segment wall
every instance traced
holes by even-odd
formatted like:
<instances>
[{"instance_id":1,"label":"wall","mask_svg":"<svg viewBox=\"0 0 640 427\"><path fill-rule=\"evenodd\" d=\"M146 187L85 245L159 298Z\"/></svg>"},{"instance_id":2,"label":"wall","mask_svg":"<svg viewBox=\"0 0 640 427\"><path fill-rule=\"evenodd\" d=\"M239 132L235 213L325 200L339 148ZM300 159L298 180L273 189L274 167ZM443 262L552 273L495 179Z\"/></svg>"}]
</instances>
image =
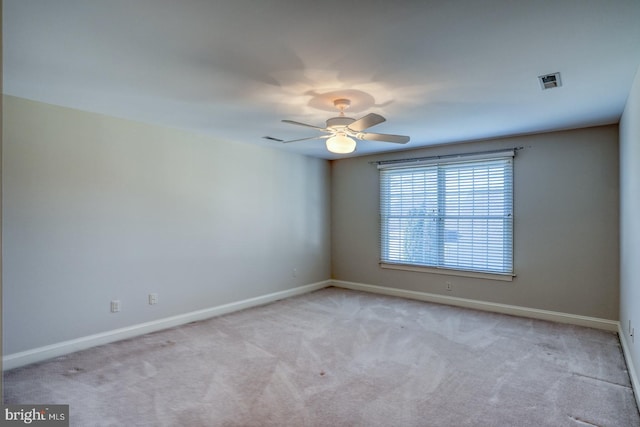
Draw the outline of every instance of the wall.
<instances>
[{"instance_id":1,"label":"wall","mask_svg":"<svg viewBox=\"0 0 640 427\"><path fill-rule=\"evenodd\" d=\"M620 303L620 310L621 338L626 351L627 363L635 385L636 397L640 405L640 337L640 255L640 112L640 68L629 95L625 109L620 122L620 174L621 224ZM634 337L630 336L629 321L636 332Z\"/></svg>"},{"instance_id":2,"label":"wall","mask_svg":"<svg viewBox=\"0 0 640 427\"><path fill-rule=\"evenodd\" d=\"M337 280L450 296L617 321L618 317L619 248L618 231L618 129L614 125L584 129L500 139L332 161L332 277ZM378 171L371 161L472 152L512 147L525 147L517 153L514 166L514 265L517 276L512 282L383 269L378 266L379 254L378 231ZM453 291L445 291L445 281L452 281Z\"/></svg>"},{"instance_id":3,"label":"wall","mask_svg":"<svg viewBox=\"0 0 640 427\"><path fill-rule=\"evenodd\" d=\"M0 90L3 90L3 47L2 39L3 29L2 25L3 21L2 16L2 0L0 0ZM2 227L0 227L0 306L2 306L2 269L3 263L2 254ZM2 216L3 212L2 203L2 174L0 171L0 224L2 221ZM2 106L0 106L0 136L2 133L3 118L2 111ZM0 138L0 166L2 163L2 157L3 147L2 138ZM1 380L0 382L0 396L4 396L3 391L3 385ZM0 314L0 331L4 330L3 329L2 317ZM0 338L0 353L2 353L3 347L2 341ZM0 368L2 368L2 363L0 360Z\"/></svg>"},{"instance_id":4,"label":"wall","mask_svg":"<svg viewBox=\"0 0 640 427\"><path fill-rule=\"evenodd\" d=\"M329 162L253 145L222 142L190 133L4 96L4 248L3 306L4 328L4 354L8 354L272 293L328 279L330 274L329 235ZM121 299L122 312L110 313L110 300ZM159 293L159 305L148 306L147 295L151 292Z\"/></svg>"}]
</instances>

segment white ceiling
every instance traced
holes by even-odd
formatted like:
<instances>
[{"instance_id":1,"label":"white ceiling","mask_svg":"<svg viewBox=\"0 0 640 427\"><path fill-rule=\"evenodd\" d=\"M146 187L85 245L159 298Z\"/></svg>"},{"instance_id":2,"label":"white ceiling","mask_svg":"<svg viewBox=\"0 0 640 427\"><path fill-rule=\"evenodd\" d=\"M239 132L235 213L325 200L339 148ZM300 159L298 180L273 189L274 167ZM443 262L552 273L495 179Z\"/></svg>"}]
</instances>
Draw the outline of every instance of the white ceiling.
<instances>
[{"instance_id":1,"label":"white ceiling","mask_svg":"<svg viewBox=\"0 0 640 427\"><path fill-rule=\"evenodd\" d=\"M265 140L263 136L292 139L315 135L315 130L282 123L282 118L323 126L326 119L335 116L331 101L342 96L353 100L347 115L357 118L374 111L388 119L370 131L412 136L408 145L361 141L355 155L485 138L614 123L618 121L640 62L640 0L454 0L448 1L314 0L3 0L4 94L207 134L224 141L236 141L275 147L327 159L343 157L327 153L322 140L286 144ZM561 71L563 87L542 91L537 76Z\"/></svg>"}]
</instances>

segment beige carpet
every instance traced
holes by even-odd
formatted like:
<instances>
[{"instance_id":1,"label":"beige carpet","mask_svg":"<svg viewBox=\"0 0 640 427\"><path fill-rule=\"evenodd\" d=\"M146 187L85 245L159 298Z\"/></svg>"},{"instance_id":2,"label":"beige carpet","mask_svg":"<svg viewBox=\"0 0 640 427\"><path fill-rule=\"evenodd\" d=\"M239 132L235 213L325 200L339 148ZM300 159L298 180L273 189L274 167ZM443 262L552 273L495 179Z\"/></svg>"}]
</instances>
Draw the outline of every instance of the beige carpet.
<instances>
[{"instance_id":1,"label":"beige carpet","mask_svg":"<svg viewBox=\"0 0 640 427\"><path fill-rule=\"evenodd\" d=\"M5 403L50 403L70 404L71 426L534 426L640 426L640 418L616 334L597 330L338 289L328 288L317 292L201 322L92 349L4 373Z\"/></svg>"}]
</instances>

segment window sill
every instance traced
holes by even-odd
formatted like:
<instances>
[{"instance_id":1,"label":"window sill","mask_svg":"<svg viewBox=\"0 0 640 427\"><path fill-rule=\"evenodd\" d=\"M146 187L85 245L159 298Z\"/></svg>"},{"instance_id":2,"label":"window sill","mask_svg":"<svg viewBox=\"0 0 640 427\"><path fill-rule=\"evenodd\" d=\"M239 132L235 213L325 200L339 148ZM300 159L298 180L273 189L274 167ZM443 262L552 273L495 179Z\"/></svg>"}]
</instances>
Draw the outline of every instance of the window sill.
<instances>
[{"instance_id":1,"label":"window sill","mask_svg":"<svg viewBox=\"0 0 640 427\"><path fill-rule=\"evenodd\" d=\"M474 278L488 279L504 281L513 281L514 274L506 274L488 273L468 271L431 267L402 264L394 264L379 262L380 268L387 269L408 271L439 274L444 275L449 275Z\"/></svg>"}]
</instances>

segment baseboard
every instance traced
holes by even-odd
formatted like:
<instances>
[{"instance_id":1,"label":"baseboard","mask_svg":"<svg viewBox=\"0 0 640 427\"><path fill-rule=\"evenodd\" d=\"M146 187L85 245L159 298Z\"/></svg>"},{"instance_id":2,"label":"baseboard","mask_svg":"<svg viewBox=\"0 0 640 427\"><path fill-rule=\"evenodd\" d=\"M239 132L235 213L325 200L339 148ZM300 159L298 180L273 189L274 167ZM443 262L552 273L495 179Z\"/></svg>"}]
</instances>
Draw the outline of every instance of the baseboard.
<instances>
[{"instance_id":1,"label":"baseboard","mask_svg":"<svg viewBox=\"0 0 640 427\"><path fill-rule=\"evenodd\" d=\"M486 302L462 298L345 281L335 280L327 280L261 296L153 321L62 342L3 356L3 370L8 370L97 346L134 337L180 325L262 305L282 299L314 291L330 286L419 300L518 316L552 321L618 332L619 322L610 320L502 304ZM635 371L633 372L634 389L638 397L638 383ZM628 363L631 375L633 366Z\"/></svg>"},{"instance_id":2,"label":"baseboard","mask_svg":"<svg viewBox=\"0 0 640 427\"><path fill-rule=\"evenodd\" d=\"M611 320L577 315L504 304L487 302L443 295L385 287L345 281L333 280L330 285L337 287L406 298L455 306L499 313L523 317L552 321L562 323L595 328L614 332L618 332L619 322Z\"/></svg>"},{"instance_id":3,"label":"baseboard","mask_svg":"<svg viewBox=\"0 0 640 427\"><path fill-rule=\"evenodd\" d=\"M630 346L627 341L628 337L624 332L622 325L619 325L618 332L619 337L622 347L622 349L635 397L638 408L640 408L640 380L638 376L638 372L635 368L632 357L631 358Z\"/></svg>"},{"instance_id":4,"label":"baseboard","mask_svg":"<svg viewBox=\"0 0 640 427\"><path fill-rule=\"evenodd\" d=\"M265 295L218 306L161 319L75 339L3 356L3 370L8 370L97 346L134 337L161 330L245 309L262 305L282 299L303 294L324 288L331 285L331 281L327 280Z\"/></svg>"}]
</instances>

